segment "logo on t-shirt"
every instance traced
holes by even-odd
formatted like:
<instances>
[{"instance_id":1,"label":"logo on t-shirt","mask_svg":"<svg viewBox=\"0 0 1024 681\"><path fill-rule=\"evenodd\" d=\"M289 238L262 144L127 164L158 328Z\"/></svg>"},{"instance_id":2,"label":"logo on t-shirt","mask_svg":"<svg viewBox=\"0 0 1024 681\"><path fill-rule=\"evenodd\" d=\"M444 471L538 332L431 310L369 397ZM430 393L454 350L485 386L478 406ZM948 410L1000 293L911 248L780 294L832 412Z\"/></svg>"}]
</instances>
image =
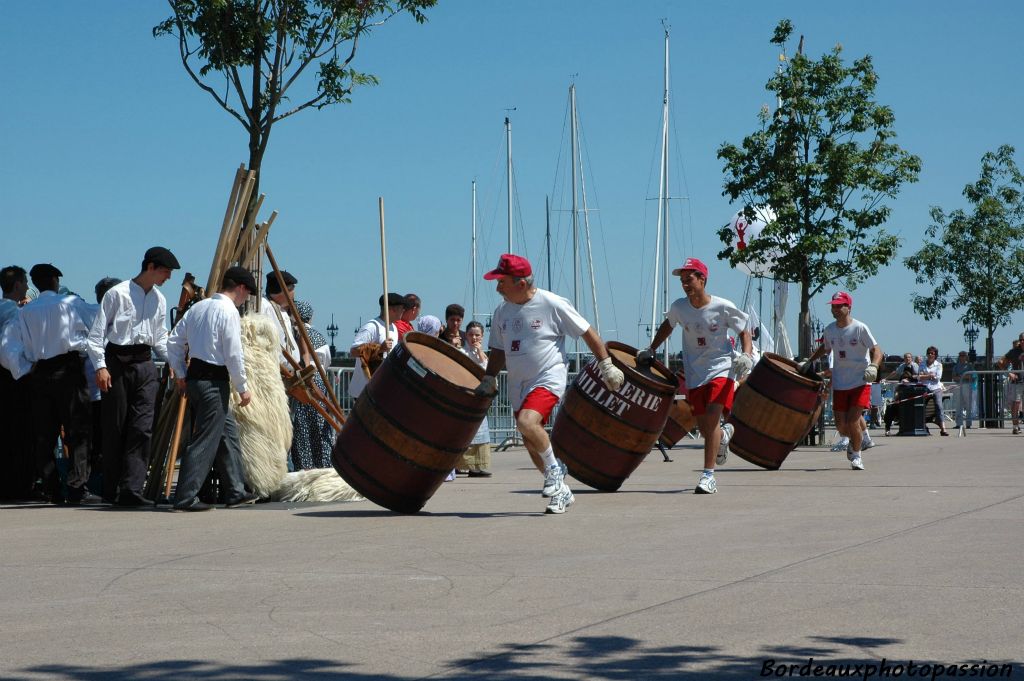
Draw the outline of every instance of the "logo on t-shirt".
<instances>
[{"instance_id":1,"label":"logo on t-shirt","mask_svg":"<svg viewBox=\"0 0 1024 681\"><path fill-rule=\"evenodd\" d=\"M697 345L700 347L705 347L706 345L706 338L704 337L698 337L697 340Z\"/></svg>"},{"instance_id":2,"label":"logo on t-shirt","mask_svg":"<svg viewBox=\"0 0 1024 681\"><path fill-rule=\"evenodd\" d=\"M709 331L713 333L718 331L719 327L719 325L716 321L715 323L711 323L709 326Z\"/></svg>"},{"instance_id":3,"label":"logo on t-shirt","mask_svg":"<svg viewBox=\"0 0 1024 681\"><path fill-rule=\"evenodd\" d=\"M517 318L513 322L513 331L518 331L522 330L523 327L522 320Z\"/></svg>"},{"instance_id":4,"label":"logo on t-shirt","mask_svg":"<svg viewBox=\"0 0 1024 681\"><path fill-rule=\"evenodd\" d=\"M541 328L542 322L540 319L533 319L535 320L531 320L530 325L531 329L535 330L539 330Z\"/></svg>"},{"instance_id":5,"label":"logo on t-shirt","mask_svg":"<svg viewBox=\"0 0 1024 681\"><path fill-rule=\"evenodd\" d=\"M520 350L520 340L514 340L511 342L511 346L510 351L513 352L519 352Z\"/></svg>"},{"instance_id":6,"label":"logo on t-shirt","mask_svg":"<svg viewBox=\"0 0 1024 681\"><path fill-rule=\"evenodd\" d=\"M845 350L841 350L840 352L839 350L839 359L846 359L846 352Z\"/></svg>"},{"instance_id":7,"label":"logo on t-shirt","mask_svg":"<svg viewBox=\"0 0 1024 681\"><path fill-rule=\"evenodd\" d=\"M857 344L857 340L855 339L851 339L850 341L850 345L852 346L856 346Z\"/></svg>"}]
</instances>

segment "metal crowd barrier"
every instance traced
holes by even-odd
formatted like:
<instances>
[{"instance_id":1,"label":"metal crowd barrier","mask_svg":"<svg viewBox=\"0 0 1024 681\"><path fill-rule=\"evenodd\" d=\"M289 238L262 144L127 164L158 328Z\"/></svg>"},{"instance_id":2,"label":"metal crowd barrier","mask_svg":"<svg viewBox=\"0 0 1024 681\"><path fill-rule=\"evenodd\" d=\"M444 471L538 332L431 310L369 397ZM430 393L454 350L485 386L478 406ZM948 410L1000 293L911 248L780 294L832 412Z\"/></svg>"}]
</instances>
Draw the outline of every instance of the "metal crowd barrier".
<instances>
[{"instance_id":1,"label":"metal crowd barrier","mask_svg":"<svg viewBox=\"0 0 1024 681\"><path fill-rule=\"evenodd\" d=\"M508 397L507 372L503 371L498 376L498 392L491 404L488 414L488 423L492 444L520 444L522 439L518 439L512 407ZM350 367L329 367L328 373L343 412L347 417L353 405L353 399L349 393L349 387L354 369ZM569 372L567 385L571 385L576 377L576 372ZM548 424L549 430L558 410L557 406Z\"/></svg>"}]
</instances>

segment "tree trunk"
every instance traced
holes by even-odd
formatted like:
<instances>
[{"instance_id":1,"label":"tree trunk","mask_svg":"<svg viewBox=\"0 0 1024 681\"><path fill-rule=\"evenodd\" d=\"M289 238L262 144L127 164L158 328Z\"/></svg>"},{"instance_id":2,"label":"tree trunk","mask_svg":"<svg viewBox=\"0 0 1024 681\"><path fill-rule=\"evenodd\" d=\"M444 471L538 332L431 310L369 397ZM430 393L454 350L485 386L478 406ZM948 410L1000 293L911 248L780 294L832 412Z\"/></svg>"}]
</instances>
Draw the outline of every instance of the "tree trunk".
<instances>
[{"instance_id":1,"label":"tree trunk","mask_svg":"<svg viewBox=\"0 0 1024 681\"><path fill-rule=\"evenodd\" d=\"M811 319L809 307L810 297L810 283L805 276L801 282L800 309L798 323L798 356L802 358L808 358L812 353L812 342Z\"/></svg>"},{"instance_id":2,"label":"tree trunk","mask_svg":"<svg viewBox=\"0 0 1024 681\"><path fill-rule=\"evenodd\" d=\"M986 348L985 352L986 356L986 360L985 369L993 369L994 351L994 328L990 326L987 330L988 334L986 340Z\"/></svg>"}]
</instances>

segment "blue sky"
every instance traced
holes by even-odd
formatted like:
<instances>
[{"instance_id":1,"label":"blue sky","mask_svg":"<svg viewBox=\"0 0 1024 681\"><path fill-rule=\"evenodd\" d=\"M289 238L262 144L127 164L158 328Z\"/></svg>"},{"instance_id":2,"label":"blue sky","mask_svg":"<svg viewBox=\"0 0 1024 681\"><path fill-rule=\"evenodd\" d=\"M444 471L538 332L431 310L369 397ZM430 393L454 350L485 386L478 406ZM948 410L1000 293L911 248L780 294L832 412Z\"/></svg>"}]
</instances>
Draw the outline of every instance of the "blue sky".
<instances>
[{"instance_id":1,"label":"blue sky","mask_svg":"<svg viewBox=\"0 0 1024 681\"><path fill-rule=\"evenodd\" d=\"M737 142L754 130L778 52L768 41L779 18L789 18L814 57L840 42L848 61L870 53L880 77L878 100L894 108L899 143L924 161L919 183L907 186L895 201L887 229L903 238L900 257L854 291L854 315L868 324L887 353L918 352L935 343L944 354L967 346L954 312L927 323L910 308L911 291L923 291L901 262L922 243L930 205L959 208L964 184L976 179L982 154L1003 144L1015 145L1024 164L1019 37L1024 11L1019 3L871 2L845 4L801 2L751 3L442 0L423 26L401 17L363 41L355 66L380 77L380 85L356 91L351 104L302 113L275 126L262 173L265 213L279 211L270 239L279 263L299 278L298 297L311 301L321 330L334 314L341 348L373 310L381 288L376 197L385 197L390 288L422 295L425 313L441 316L450 301L470 306L471 181L477 180L480 269L495 263L506 241L503 117L511 106L517 205L515 251L528 253L540 272L544 267L544 196L551 196L556 292L571 297L565 119L569 84L576 83L594 248L602 335L635 344L650 315L653 240L662 85L663 17L671 24L672 162L673 207L671 261L695 254L711 265L710 292L741 302L747 277L715 259L718 229L738 209L722 196L722 166L714 154L723 141ZM67 286L84 293L102 276L132 277L148 245L170 246L186 269L206 278L235 168L247 159L245 131L185 76L172 38L153 39L150 29L170 12L157 0L63 2L5 3L0 35L5 106L0 111L0 182L5 236L0 258L6 263L52 262L64 271ZM1024 325L1024 313L995 335L998 354ZM496 302L491 283L480 281L478 309L488 312ZM796 288L791 293L789 334L796 343ZM814 315L828 322L827 295L812 302ZM177 300L179 276L163 287L169 300Z\"/></svg>"}]
</instances>

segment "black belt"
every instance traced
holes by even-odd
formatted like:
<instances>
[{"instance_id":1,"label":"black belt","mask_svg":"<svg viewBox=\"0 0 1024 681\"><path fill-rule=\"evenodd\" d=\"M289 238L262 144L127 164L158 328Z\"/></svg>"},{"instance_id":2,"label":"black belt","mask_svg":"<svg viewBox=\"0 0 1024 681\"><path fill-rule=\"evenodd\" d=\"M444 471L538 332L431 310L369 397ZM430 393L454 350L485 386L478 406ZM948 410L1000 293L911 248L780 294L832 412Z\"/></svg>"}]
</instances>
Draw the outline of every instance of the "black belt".
<instances>
[{"instance_id":1,"label":"black belt","mask_svg":"<svg viewBox=\"0 0 1024 681\"><path fill-rule=\"evenodd\" d=\"M229 373L226 366L218 365L206 362L200 359L192 358L187 369L187 380L194 380L229 381Z\"/></svg>"},{"instance_id":2,"label":"black belt","mask_svg":"<svg viewBox=\"0 0 1024 681\"><path fill-rule=\"evenodd\" d=\"M73 363L81 363L82 357L76 352L73 351L51 358L38 360L35 365L35 371L40 371L47 372L56 370Z\"/></svg>"},{"instance_id":3,"label":"black belt","mask_svg":"<svg viewBox=\"0 0 1024 681\"><path fill-rule=\"evenodd\" d=\"M150 346L145 344L120 345L108 342L105 349L106 358L114 358L123 364L132 364L150 361L152 357L152 350Z\"/></svg>"}]
</instances>

